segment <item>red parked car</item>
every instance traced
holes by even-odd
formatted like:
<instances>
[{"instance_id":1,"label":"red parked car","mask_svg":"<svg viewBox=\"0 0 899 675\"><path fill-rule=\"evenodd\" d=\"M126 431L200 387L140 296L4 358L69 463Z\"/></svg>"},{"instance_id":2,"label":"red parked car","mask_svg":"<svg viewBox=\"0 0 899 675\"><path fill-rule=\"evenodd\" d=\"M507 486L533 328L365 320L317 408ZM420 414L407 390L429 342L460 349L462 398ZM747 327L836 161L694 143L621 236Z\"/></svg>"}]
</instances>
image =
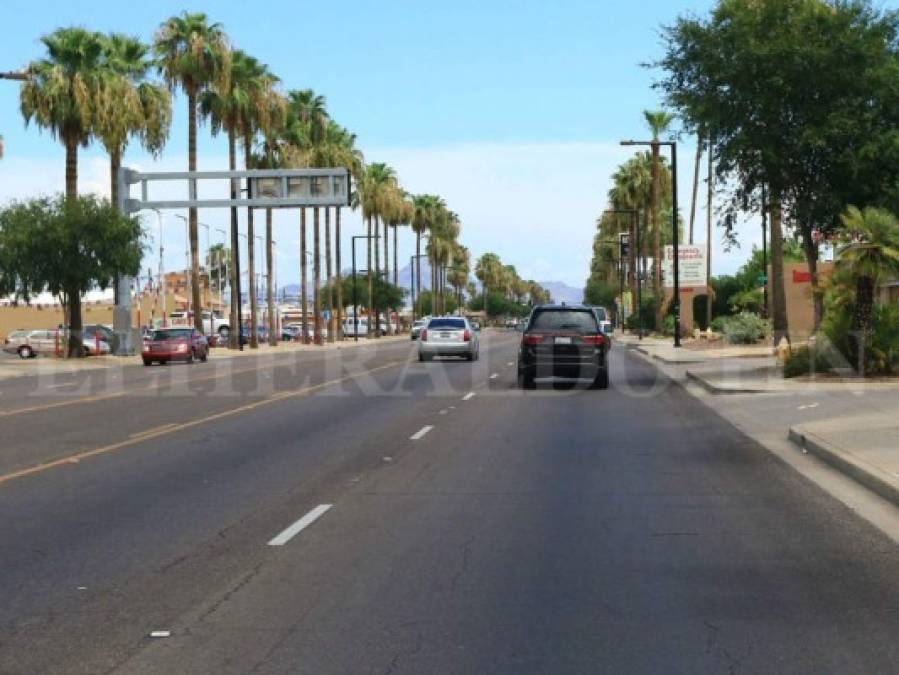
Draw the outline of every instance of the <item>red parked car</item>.
<instances>
[{"instance_id":1,"label":"red parked car","mask_svg":"<svg viewBox=\"0 0 899 675\"><path fill-rule=\"evenodd\" d=\"M184 361L190 364L196 359L202 362L207 361L209 350L207 338L194 328L173 327L154 330L143 343L142 352L142 358L145 366L149 366L155 361L165 364L170 361Z\"/></svg>"}]
</instances>

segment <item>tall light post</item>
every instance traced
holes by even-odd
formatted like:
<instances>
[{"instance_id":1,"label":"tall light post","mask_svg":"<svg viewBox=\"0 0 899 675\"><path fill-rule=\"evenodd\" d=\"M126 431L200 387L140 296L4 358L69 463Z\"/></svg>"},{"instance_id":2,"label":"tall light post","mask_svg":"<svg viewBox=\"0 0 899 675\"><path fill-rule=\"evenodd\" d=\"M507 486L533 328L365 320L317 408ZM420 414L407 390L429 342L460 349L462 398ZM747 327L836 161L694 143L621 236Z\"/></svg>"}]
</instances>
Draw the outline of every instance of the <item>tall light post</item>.
<instances>
[{"instance_id":1,"label":"tall light post","mask_svg":"<svg viewBox=\"0 0 899 675\"><path fill-rule=\"evenodd\" d=\"M621 146L646 146L655 147L664 145L670 147L671 151L672 173L672 230L673 252L673 303L675 320L674 333L674 347L681 347L680 305L679 258L678 197L677 160L677 141L639 141L627 140L621 142ZM658 265L661 261L655 260L654 264Z\"/></svg>"},{"instance_id":2,"label":"tall light post","mask_svg":"<svg viewBox=\"0 0 899 675\"><path fill-rule=\"evenodd\" d=\"M637 209L608 209L603 213L618 214L630 214L632 219L632 228L635 233L636 256L641 250L641 241ZM642 340L644 331L642 305L642 284L639 270L639 266L635 265L637 289L637 308L638 330L638 339ZM621 284L622 306L623 308L623 279ZM619 241L619 257L621 257L621 244Z\"/></svg>"},{"instance_id":3,"label":"tall light post","mask_svg":"<svg viewBox=\"0 0 899 675\"><path fill-rule=\"evenodd\" d=\"M157 214L158 244L159 257L158 264L158 279L159 289L157 292L157 298L161 297L161 308L163 321L162 326L167 327L166 298L166 284L164 276L164 256L163 233L163 224L161 210L153 208L152 210Z\"/></svg>"},{"instance_id":4,"label":"tall light post","mask_svg":"<svg viewBox=\"0 0 899 675\"><path fill-rule=\"evenodd\" d=\"M358 293L357 284L355 244L357 239L378 239L380 235L357 235L351 237L352 256L353 300L353 307L354 311L353 318L353 328L354 342L358 342L359 323L358 318L358 301L357 297ZM369 322L371 318L371 308L369 308ZM371 273L371 269L367 270L369 276Z\"/></svg>"},{"instance_id":5,"label":"tall light post","mask_svg":"<svg viewBox=\"0 0 899 675\"><path fill-rule=\"evenodd\" d=\"M176 218L181 219L185 224L185 240L186 244L185 253L185 276L187 291L186 299L187 301L187 313L189 319L192 310L196 312L196 308L192 308L192 276L190 272L190 255L189 244L190 240L189 229L189 221L187 217L179 214L174 214Z\"/></svg>"}]
</instances>

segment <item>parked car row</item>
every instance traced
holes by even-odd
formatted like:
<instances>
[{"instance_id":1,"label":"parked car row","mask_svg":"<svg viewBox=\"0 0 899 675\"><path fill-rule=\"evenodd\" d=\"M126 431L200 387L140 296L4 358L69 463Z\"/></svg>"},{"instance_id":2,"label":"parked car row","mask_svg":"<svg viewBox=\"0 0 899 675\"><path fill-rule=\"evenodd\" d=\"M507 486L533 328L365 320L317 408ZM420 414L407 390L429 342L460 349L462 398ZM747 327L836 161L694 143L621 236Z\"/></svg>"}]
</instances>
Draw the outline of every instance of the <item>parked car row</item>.
<instances>
[{"instance_id":1,"label":"parked car row","mask_svg":"<svg viewBox=\"0 0 899 675\"><path fill-rule=\"evenodd\" d=\"M11 332L4 340L3 351L10 354L15 354L24 359L34 358L39 355L53 355L63 350L69 333L65 330L49 329L24 329ZM117 338L108 326L98 325L87 325L79 332L82 344L82 352L83 356L108 355L114 351L114 346L117 342Z\"/></svg>"}]
</instances>

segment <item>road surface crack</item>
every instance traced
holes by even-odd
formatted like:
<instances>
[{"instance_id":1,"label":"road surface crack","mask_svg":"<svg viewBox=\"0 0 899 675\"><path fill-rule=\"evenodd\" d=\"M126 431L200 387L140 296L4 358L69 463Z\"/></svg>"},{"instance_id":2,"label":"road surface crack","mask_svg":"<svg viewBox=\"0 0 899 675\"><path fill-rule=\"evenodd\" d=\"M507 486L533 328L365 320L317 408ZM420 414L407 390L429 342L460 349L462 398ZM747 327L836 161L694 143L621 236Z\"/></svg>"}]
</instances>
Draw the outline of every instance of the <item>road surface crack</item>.
<instances>
[{"instance_id":1,"label":"road surface crack","mask_svg":"<svg viewBox=\"0 0 899 675\"><path fill-rule=\"evenodd\" d=\"M215 613L235 595L239 591L250 583L260 573L262 566L262 562L255 566L253 570L240 579L240 581L232 587L205 612L198 618L198 623L202 623Z\"/></svg>"}]
</instances>

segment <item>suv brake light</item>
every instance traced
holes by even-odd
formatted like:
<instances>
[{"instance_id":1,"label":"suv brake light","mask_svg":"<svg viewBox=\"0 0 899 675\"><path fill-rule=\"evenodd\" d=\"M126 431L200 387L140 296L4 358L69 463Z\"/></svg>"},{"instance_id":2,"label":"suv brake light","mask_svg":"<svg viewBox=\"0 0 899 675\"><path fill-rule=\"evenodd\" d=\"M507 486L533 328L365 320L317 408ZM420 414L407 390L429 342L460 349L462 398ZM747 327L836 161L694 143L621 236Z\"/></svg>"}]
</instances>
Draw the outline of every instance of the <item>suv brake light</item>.
<instances>
[{"instance_id":1,"label":"suv brake light","mask_svg":"<svg viewBox=\"0 0 899 675\"><path fill-rule=\"evenodd\" d=\"M420 331L420 340L425 341L427 341L427 329L423 327Z\"/></svg>"},{"instance_id":2,"label":"suv brake light","mask_svg":"<svg viewBox=\"0 0 899 675\"><path fill-rule=\"evenodd\" d=\"M537 335L524 334L522 337L522 345L528 345L535 346L540 344L542 340L541 336Z\"/></svg>"},{"instance_id":3,"label":"suv brake light","mask_svg":"<svg viewBox=\"0 0 899 675\"><path fill-rule=\"evenodd\" d=\"M471 334L469 329L465 329L463 335L463 340L468 343L471 339Z\"/></svg>"},{"instance_id":4,"label":"suv brake light","mask_svg":"<svg viewBox=\"0 0 899 675\"><path fill-rule=\"evenodd\" d=\"M583 336L583 342L586 344L590 344L594 345L601 346L605 344L605 336L601 334L595 335L587 335Z\"/></svg>"}]
</instances>

